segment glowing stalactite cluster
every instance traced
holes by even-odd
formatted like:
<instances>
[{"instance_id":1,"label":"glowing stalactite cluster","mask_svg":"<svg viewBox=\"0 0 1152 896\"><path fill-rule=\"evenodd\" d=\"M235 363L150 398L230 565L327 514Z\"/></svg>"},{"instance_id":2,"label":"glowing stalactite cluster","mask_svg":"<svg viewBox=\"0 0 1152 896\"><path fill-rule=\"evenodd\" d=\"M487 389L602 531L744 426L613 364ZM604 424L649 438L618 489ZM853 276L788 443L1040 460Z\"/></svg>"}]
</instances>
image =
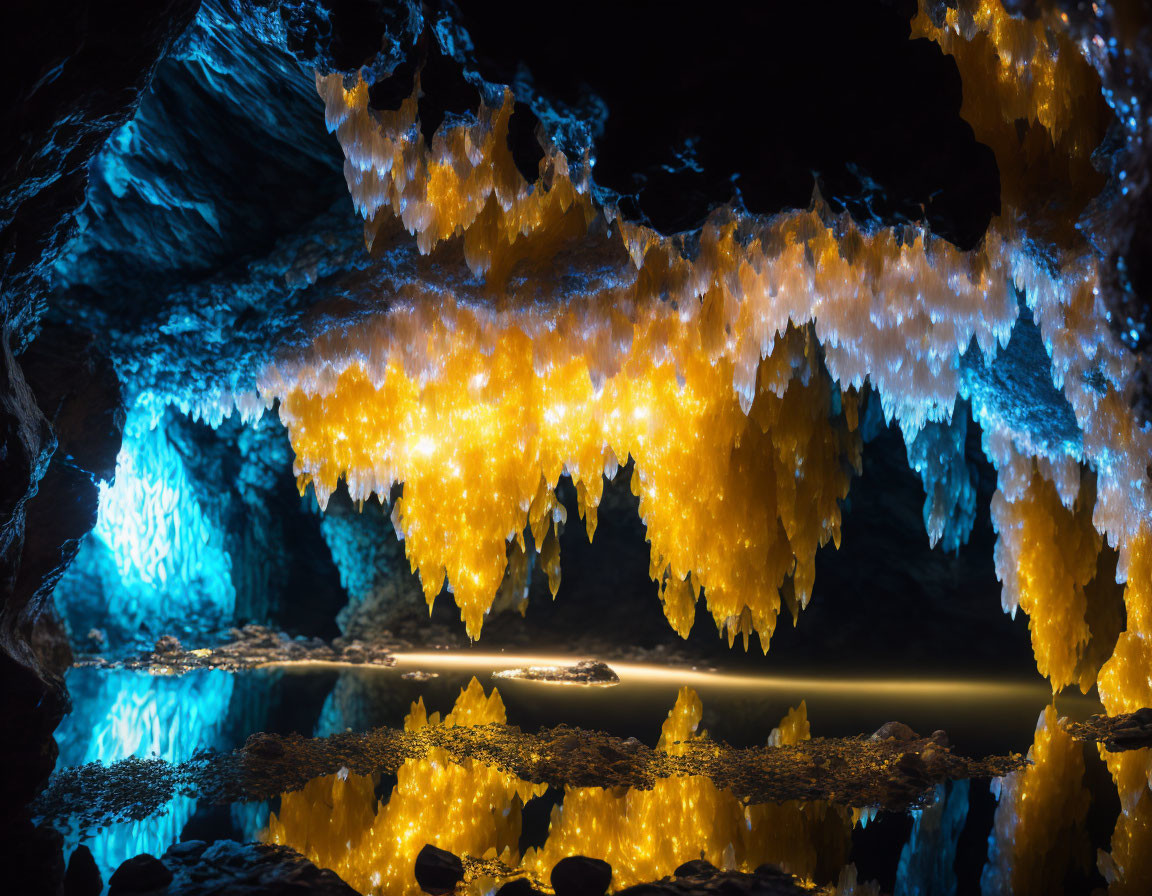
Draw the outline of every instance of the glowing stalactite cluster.
<instances>
[{"instance_id":1,"label":"glowing stalactite cluster","mask_svg":"<svg viewBox=\"0 0 1152 896\"><path fill-rule=\"evenodd\" d=\"M389 800L377 807L372 777L348 774L325 777L281 798L281 812L271 817L267 839L296 848L319 865L330 868L364 894L418 893L411 871L417 852L427 842L473 858L497 859L510 869L546 882L552 866L562 857L577 853L603 859L613 865L613 889L666 876L685 861L703 856L719 867L749 871L768 861L804 879L829 883L837 881L849 853L852 812L820 802L748 806L704 777L660 778L650 790L629 789L567 788L561 805L554 809L545 845L518 855L521 805L544 791L480 763L452 765L443 754L405 762ZM422 702L414 705L405 727L439 724L475 725L506 721L497 691L487 696L474 678L444 721L426 716ZM694 690L681 690L663 728L658 749L682 753L684 742L707 737L698 730L703 708ZM794 743L809 737L804 704L790 711L771 739L776 744ZM467 883L467 893L490 892L498 882L481 876Z\"/></svg>"},{"instance_id":2,"label":"glowing stalactite cluster","mask_svg":"<svg viewBox=\"0 0 1152 896\"><path fill-rule=\"evenodd\" d=\"M907 441L907 454L909 465L921 478L926 494L922 515L931 547L939 544L944 551L956 552L968 539L976 516L976 492L965 451L969 410L966 404L958 401L950 422L930 422L913 438Z\"/></svg>"},{"instance_id":3,"label":"glowing stalactite cluster","mask_svg":"<svg viewBox=\"0 0 1152 896\"><path fill-rule=\"evenodd\" d=\"M1042 125L1055 143L1070 135L1071 145L1078 155L1088 155L1095 150L1100 136L1091 129L1095 123L1083 113L1100 99L1099 78L1058 22L1009 14L998 0L963 0L943 12L943 22L937 27L923 2L913 24L913 36L929 37L956 58L964 86L964 117L997 114L1007 121L1022 119Z\"/></svg>"},{"instance_id":4,"label":"glowing stalactite cluster","mask_svg":"<svg viewBox=\"0 0 1152 896\"><path fill-rule=\"evenodd\" d=\"M57 602L79 636L90 626L114 626L134 635L146 631L153 637L170 626L180 627L192 620L206 631L230 623L236 597L231 575L232 564L220 529L203 510L197 488L188 477L183 459L169 440L162 425L142 408L134 408L128 417L114 481L100 483L97 524L54 594Z\"/></svg>"},{"instance_id":5,"label":"glowing stalactite cluster","mask_svg":"<svg viewBox=\"0 0 1152 896\"><path fill-rule=\"evenodd\" d=\"M499 290L490 304L457 299L450 290L410 287L374 321L323 334L303 356L280 358L262 373L259 385L265 402L277 399L293 443L302 484L313 483L322 506L342 476L357 501L405 485L393 517L430 600L447 581L474 636L506 570L506 544L530 528L554 589L560 573L553 522L562 513L551 491L562 471L572 475L590 531L606 473L631 456L658 582L673 626L686 633L701 588L718 625L730 634L771 636L784 585L802 608L810 594L815 547L836 536L848 469L858 464L853 391L869 381L878 388L886 412L913 433L929 420L948 420L957 393L959 357L974 338L989 357L1006 341L1016 314L1004 251L965 254L921 231L862 233L846 217L834 218L817 207L754 226L721 217L706 228L692 259L653 232L619 222L613 230L582 223L563 236L602 265L607 246L620 256L617 274L578 296L522 297ZM475 246L491 256L521 237L556 227L550 212L515 214L494 230L481 221L479 207L520 208L493 186L504 166L506 118L481 111L479 124L451 129L429 149L412 126L415 104L390 114L370 111L365 90L321 79L328 119L345 148L349 183L373 235L379 214L401 213L420 200L440 210L403 217L424 250L454 234L463 234L465 254L476 271ZM517 202L546 204L564 178L517 187ZM427 172L439 167L454 186L440 198Z\"/></svg>"},{"instance_id":6,"label":"glowing stalactite cluster","mask_svg":"<svg viewBox=\"0 0 1152 896\"><path fill-rule=\"evenodd\" d=\"M1102 539L1090 523L1095 496L1094 475L1085 473L1082 479L1079 467L1071 460L1056 465L1014 454L998 469L998 489L991 502L992 522L999 536L994 553L997 575L1003 584L1002 607L1013 616L1018 608L1027 613L1038 670L1051 680L1054 691L1077 682L1087 691L1095 681L1096 669L1081 669L1090 639L1086 587L1096 574Z\"/></svg>"},{"instance_id":7,"label":"glowing stalactite cluster","mask_svg":"<svg viewBox=\"0 0 1152 896\"><path fill-rule=\"evenodd\" d=\"M417 854L427 842L458 854L495 858L511 865L517 864L521 805L545 789L478 762L453 763L442 750L433 750L422 759L406 761L397 772L397 782L388 801L377 808L372 777L344 773L315 779L302 790L282 795L280 812L270 816L267 841L291 846L317 864L335 870L345 882L365 894L420 894L412 872ZM507 722L503 703L495 689L489 697L474 678L442 721L437 713L428 716L422 700L415 703L405 720L405 730L416 730L426 725L471 726Z\"/></svg>"},{"instance_id":8,"label":"glowing stalactite cluster","mask_svg":"<svg viewBox=\"0 0 1152 896\"><path fill-rule=\"evenodd\" d=\"M1079 205L1097 193L1104 182L1089 159L1104 135L1109 116L1096 72L1069 37L1058 17L1048 15L1032 18L1007 14L1000 0L963 0L940 10L943 20L936 24L929 0L922 0L912 23L912 36L929 38L955 59L963 83L961 116L972 125L977 139L994 150L1001 175L1002 194L1008 219L1037 197L1031 190L1038 185L1064 184ZM1063 238L1073 237L1072 220L1065 220Z\"/></svg>"},{"instance_id":9,"label":"glowing stalactite cluster","mask_svg":"<svg viewBox=\"0 0 1152 896\"><path fill-rule=\"evenodd\" d=\"M1032 310L1084 439L1073 445L1037 445L974 402L994 462L1011 450L1053 467L1086 462L1097 474L1094 528L1120 550L1152 516L1152 432L1141 429L1128 407L1132 360L1111 335L1098 296L1096 263L1078 236L1035 233L1027 177L1052 178L1072 197L1099 191L1088 160L1107 119L1096 76L1054 22L1012 19L992 0L947 9L936 25L924 10L912 26L956 58L964 83L964 115L995 151L1005 180L1004 209L977 250L965 253L914 228L865 232L820 206L761 221L717 211L692 246L600 212L590 200L586 159L574 178L563 155L549 147L534 183L524 182L507 151L510 94L480 108L473 123L440 128L429 144L417 126L419 86L395 113L371 110L366 85L319 77L326 117L346 155L345 175L372 246L400 222L423 252L460 253L484 288L461 290L458 279L409 280L385 297L376 318L318 336L310 350L275 359L258 384L266 406L278 398L292 437L301 484L313 483L321 505L342 476L357 500L405 486L392 515L430 600L447 580L474 636L508 566L508 550L530 530L554 591L558 583L558 505L551 490L561 472L572 474L590 532L605 472L631 456L653 551L653 572L674 627L685 632L701 589L719 626L729 633L770 635L782 593L799 608L810 594L813 551L838 531L837 501L847 484L843 461L855 462L853 390L870 383L911 444L927 422L947 424L959 389L959 358L974 340L988 361L1006 341L1016 317L1016 287ZM1033 587L1020 604L1056 610L1071 622L1037 619L1039 650L1055 682L1088 682L1086 669L1099 663L1074 607L1093 546L1086 537L1068 590L1043 596ZM926 523L931 537L944 537L944 502L934 488ZM530 286L508 274L522 260L556 274ZM827 393L829 410L792 420L793 407ZM1039 260L1028 247L1036 236L1059 249ZM966 518L966 490L958 477L958 516ZM705 542L733 549L721 564ZM1021 142L1016 121L1032 122ZM795 491L784 473L799 471Z\"/></svg>"},{"instance_id":10,"label":"glowing stalactite cluster","mask_svg":"<svg viewBox=\"0 0 1152 896\"><path fill-rule=\"evenodd\" d=\"M521 258L547 257L568 237L582 235L595 214L586 179L573 183L564 154L549 152L542 165L542 183L535 189L524 181L513 160L506 137L515 99L507 90L496 107L480 106L473 124L439 128L429 146L417 125L419 84L395 112L370 109L368 85L361 79L347 90L340 74L317 76L317 88L325 103L326 124L337 136L346 154L344 173L355 207L366 220L365 239L371 249L383 224L394 215L415 238L421 253L454 236L464 235L464 255L474 273L488 275L490 282L501 283L504 274Z\"/></svg>"},{"instance_id":11,"label":"glowing stalactite cluster","mask_svg":"<svg viewBox=\"0 0 1152 896\"><path fill-rule=\"evenodd\" d=\"M476 636L508 567L508 543L530 531L554 595L559 584L558 525L566 515L553 490L562 472L571 475L589 534L593 534L605 476L613 476L620 458L634 458L633 481L652 547L651 576L662 583L666 609L674 628L687 635L701 587L718 624L732 635L758 632L766 645L780 606L778 591L789 576L799 607L808 602L816 547L839 535L840 505L859 459L855 395L834 389L820 367L817 348L809 332L789 330L760 367L755 400L745 414L730 387L731 367L677 346L657 323L631 334L631 351L621 368L595 386L584 357L571 346L569 326L541 330L533 340L517 329L493 326L492 314L456 305L389 315L386 330L364 332L352 342L384 340L394 348L381 371L354 361L333 377L328 394L305 392L302 380L281 398L280 414L289 428L303 483L312 482L322 503L343 474L354 500L388 493L393 482L404 482L392 516L431 601L447 578L471 635ZM405 368L404 346L437 363L438 376L424 381ZM650 360L675 350L679 363L654 366Z\"/></svg>"},{"instance_id":12,"label":"glowing stalactite cluster","mask_svg":"<svg viewBox=\"0 0 1152 896\"><path fill-rule=\"evenodd\" d=\"M1085 761L1083 744L1073 739L1061 726L1054 706L1048 706L1038 720L1034 742L1027 756L1033 764L993 783L999 801L989 842L988 859L981 878L983 896L1063 893L1066 875L1087 871L1091 861L1091 843L1085 826L1092 795L1084 784Z\"/></svg>"}]
</instances>

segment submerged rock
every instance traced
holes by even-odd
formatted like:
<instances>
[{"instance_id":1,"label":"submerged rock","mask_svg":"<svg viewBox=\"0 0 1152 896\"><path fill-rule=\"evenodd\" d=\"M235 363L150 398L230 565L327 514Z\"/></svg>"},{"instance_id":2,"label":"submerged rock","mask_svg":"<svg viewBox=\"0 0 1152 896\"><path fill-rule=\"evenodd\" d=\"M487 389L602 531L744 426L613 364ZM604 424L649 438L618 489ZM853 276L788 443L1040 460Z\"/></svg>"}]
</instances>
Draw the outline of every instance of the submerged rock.
<instances>
[{"instance_id":1,"label":"submerged rock","mask_svg":"<svg viewBox=\"0 0 1152 896\"><path fill-rule=\"evenodd\" d=\"M494 673L494 677L500 678L602 686L619 684L619 675L603 661L585 660L570 666L532 666L501 671Z\"/></svg>"},{"instance_id":2,"label":"submerged rock","mask_svg":"<svg viewBox=\"0 0 1152 896\"><path fill-rule=\"evenodd\" d=\"M704 860L694 860L681 866L672 877L649 883L640 884L618 891L617 896L717 896L784 896L830 892L829 887L817 890L801 885L797 879L772 865L760 865L754 872L720 871Z\"/></svg>"},{"instance_id":3,"label":"submerged rock","mask_svg":"<svg viewBox=\"0 0 1152 896\"><path fill-rule=\"evenodd\" d=\"M871 741L895 740L900 741L916 741L920 736L909 726L901 722L895 721L890 721L881 726L870 738Z\"/></svg>"}]
</instances>

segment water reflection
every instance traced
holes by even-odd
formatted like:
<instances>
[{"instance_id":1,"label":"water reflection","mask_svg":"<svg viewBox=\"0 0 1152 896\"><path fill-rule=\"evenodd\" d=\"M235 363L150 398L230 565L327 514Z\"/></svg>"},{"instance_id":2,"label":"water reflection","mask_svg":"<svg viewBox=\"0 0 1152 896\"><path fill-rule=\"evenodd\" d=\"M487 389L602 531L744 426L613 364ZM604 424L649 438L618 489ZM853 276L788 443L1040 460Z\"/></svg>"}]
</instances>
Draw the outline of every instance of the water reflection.
<instances>
[{"instance_id":1,"label":"water reflection","mask_svg":"<svg viewBox=\"0 0 1152 896\"><path fill-rule=\"evenodd\" d=\"M197 751L217 744L233 692L234 676L214 670L173 677L157 677L130 671L101 672L74 668L67 676L75 707L57 732L60 768L95 762L107 764L130 757L158 757L173 763L190 759ZM176 795L159 815L148 819L111 825L84 839L105 879L122 861L144 852L157 855L179 839L182 830L195 811L196 800ZM68 838L74 846L81 838L74 834Z\"/></svg>"},{"instance_id":2,"label":"water reflection","mask_svg":"<svg viewBox=\"0 0 1152 896\"><path fill-rule=\"evenodd\" d=\"M459 854L498 862L546 882L551 866L566 855L583 854L607 860L612 866L614 889L665 876L687 859L704 858L721 868L749 871L769 861L803 879L823 883L836 882L849 855L853 812L822 802L793 801L777 805L748 806L701 775L658 780L651 789L566 788L561 803L554 810L545 843L520 855L521 807L546 790L479 763L453 764L436 750L426 758L405 762L387 799L376 806L376 781L371 776L337 775L317 779L301 791L282 796L281 811L271 818L266 838L293 847L318 864L331 868L362 893L419 893L412 872L416 855L426 842ZM418 700L404 724L410 730L426 724L473 725L506 721L503 704L495 688L489 696L474 678L442 722ZM658 748L673 754L683 753L686 742L703 740L701 700L692 689L683 688L663 727ZM804 704L791 711L771 737L775 743L795 743L810 737ZM470 882L471 892L486 892L496 881L483 874Z\"/></svg>"},{"instance_id":3,"label":"water reflection","mask_svg":"<svg viewBox=\"0 0 1152 896\"><path fill-rule=\"evenodd\" d=\"M269 819L257 804L214 809L178 796L160 816L84 834L106 876L120 861L144 851L158 854L183 837L263 838L292 846L367 894L417 894L412 872L415 855L428 842L487 863L471 865L470 893L490 891L507 870L545 881L554 862L575 852L605 859L614 867L614 888L660 878L688 859L703 857L721 868L748 870L768 861L811 883L851 890L854 881L879 878L884 891L896 894L1105 893L1118 895L1152 893L1152 750L1111 753L1071 738L1051 705L1042 711L1031 735L1030 766L992 784L960 781L937 788L935 802L906 816L882 815L864 829L859 812L813 800L748 806L704 776L659 779L651 789L566 788L558 792L479 762L451 760L443 749L405 762L394 777L329 775L281 797L278 813ZM513 721L531 729L565 720L639 737L671 755L708 747L707 729L762 744L771 720L785 711L777 696L750 692L738 699L723 688L652 688L570 693L513 681L504 695L456 675L414 685L394 674L304 671L269 679L213 671L166 678L131 672L72 671L69 680L77 707L60 730L61 767L149 754L180 762L205 745L231 749L255 728L309 733L387 726L472 726ZM797 744L809 738L808 704L797 702L772 733L768 743ZM1005 732L989 713L985 737L1000 737L999 750L1014 744L1022 713L1035 718L1036 704L1017 706ZM814 691L821 733L849 725L817 687ZM891 711L882 702L855 709L875 720ZM451 705L444 718L427 709Z\"/></svg>"},{"instance_id":4,"label":"water reflection","mask_svg":"<svg viewBox=\"0 0 1152 896\"><path fill-rule=\"evenodd\" d=\"M1085 825L1092 794L1084 785L1085 769L1085 745L1073 739L1059 725L1055 708L1050 706L1040 715L1033 745L1028 754L1034 765L994 783L999 797L993 832L989 839L989 856L981 880L983 894L990 896L1005 894L1046 894L1063 892L1068 876L1085 877L1090 866L1091 848Z\"/></svg>"},{"instance_id":5,"label":"water reflection","mask_svg":"<svg viewBox=\"0 0 1152 896\"><path fill-rule=\"evenodd\" d=\"M317 864L335 870L346 882L363 893L419 894L413 874L414 859L426 842L459 854L496 858L513 867L519 860L517 849L521 831L521 806L545 790L481 763L454 764L443 750L433 749L423 759L406 761L397 772L397 781L387 801L376 806L376 777L343 773L316 779L300 791L283 795L280 812L270 817L267 840L291 846ZM442 721L437 712L428 716L422 699L414 704L403 725L410 732L426 725L469 726L507 722L504 706L497 691L488 696L475 678L458 699L454 708Z\"/></svg>"},{"instance_id":6,"label":"water reflection","mask_svg":"<svg viewBox=\"0 0 1152 896\"><path fill-rule=\"evenodd\" d=\"M1121 811L1112 834L1110 851L1099 850L1097 856L1097 868L1108 884L1108 896L1138 896L1152 892L1152 795L1149 783L1152 778L1152 749L1144 749L1112 754L1099 747L1100 752L1108 767L1120 797Z\"/></svg>"}]
</instances>

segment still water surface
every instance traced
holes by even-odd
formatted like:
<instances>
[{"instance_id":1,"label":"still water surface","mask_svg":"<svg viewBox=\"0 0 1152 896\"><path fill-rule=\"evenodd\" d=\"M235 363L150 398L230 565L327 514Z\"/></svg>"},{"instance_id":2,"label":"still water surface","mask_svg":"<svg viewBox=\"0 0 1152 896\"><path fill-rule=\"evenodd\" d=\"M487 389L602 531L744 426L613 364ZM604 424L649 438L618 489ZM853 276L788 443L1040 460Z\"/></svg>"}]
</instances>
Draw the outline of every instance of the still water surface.
<instances>
[{"instance_id":1,"label":"still water surface","mask_svg":"<svg viewBox=\"0 0 1152 896\"><path fill-rule=\"evenodd\" d=\"M328 776L268 804L205 806L180 796L158 816L97 831L67 830L68 841L90 847L106 879L120 861L144 851L158 855L178 840L227 838L287 843L366 893L417 893L410 863L425 841L547 880L547 870L562 855L584 853L612 863L615 887L668 875L683 861L703 856L719 866L750 869L768 860L815 884L837 883L851 862L861 880L876 879L885 893L1152 892L1152 874L1143 877L1141 856L1152 855L1152 821L1144 752L1103 759L1095 746L1071 741L1055 717L1083 718L1101 709L1093 699L1076 696L1053 699L1045 682L769 677L614 663L620 685L591 688L492 678L496 670L542 661L538 658L466 654L408 655L392 669L303 664L236 673L205 671L169 678L128 671L73 669L68 676L75 709L59 729L60 767L153 755L179 763L203 749L231 750L255 730L312 735L444 722L440 717L454 710L455 725L503 721L529 731L565 723L654 744L708 735L736 746L763 745L787 715L796 723L801 702L812 736L849 736L871 732L888 720L901 720L922 733L945 729L957 752L973 755L1033 751L1034 766L1001 782L959 782L940 789L935 806L909 813L883 813L870 821L848 808L814 802L748 807L702 778L670 779L647 791L534 786L476 762L462 767L435 756L407 762L394 776ZM475 894L492 890L499 879L481 874L469 887ZM428 681L405 678L416 670L437 673Z\"/></svg>"}]
</instances>

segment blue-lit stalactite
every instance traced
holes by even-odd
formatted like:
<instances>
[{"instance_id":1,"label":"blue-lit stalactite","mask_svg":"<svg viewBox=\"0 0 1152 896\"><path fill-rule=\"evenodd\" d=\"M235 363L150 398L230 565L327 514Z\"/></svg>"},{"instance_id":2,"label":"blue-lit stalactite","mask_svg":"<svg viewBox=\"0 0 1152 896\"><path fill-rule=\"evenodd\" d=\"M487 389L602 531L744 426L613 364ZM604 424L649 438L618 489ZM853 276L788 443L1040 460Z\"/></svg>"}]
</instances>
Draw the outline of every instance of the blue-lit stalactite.
<instances>
[{"instance_id":1,"label":"blue-lit stalactite","mask_svg":"<svg viewBox=\"0 0 1152 896\"><path fill-rule=\"evenodd\" d=\"M956 857L960 836L968 820L970 782L965 779L936 785L933 803L928 808L912 810L912 829L900 855L893 896L953 896L957 891Z\"/></svg>"},{"instance_id":2,"label":"blue-lit stalactite","mask_svg":"<svg viewBox=\"0 0 1152 896\"><path fill-rule=\"evenodd\" d=\"M224 535L204 512L181 458L160 426L143 410L134 410L129 416L114 483L101 483L98 521L55 591L55 600L75 639L82 639L91 628L104 629L113 645L168 633L188 635L204 634L232 623L236 598L231 572L231 560L224 544Z\"/></svg>"},{"instance_id":3,"label":"blue-lit stalactite","mask_svg":"<svg viewBox=\"0 0 1152 896\"><path fill-rule=\"evenodd\" d=\"M58 769L94 762L109 763L131 757L145 758L158 757L172 763L184 762L203 749L226 746L220 743L233 691L234 675L220 670L199 671L180 676L152 676L141 672L76 668L69 671L66 681L73 697L73 709L55 733L59 748ZM179 839L182 830L195 811L196 800L177 795L159 813L143 820L113 824L97 832L67 833L66 853L81 841L89 847L105 881L123 861L144 852L158 856Z\"/></svg>"},{"instance_id":4,"label":"blue-lit stalactite","mask_svg":"<svg viewBox=\"0 0 1152 896\"><path fill-rule=\"evenodd\" d=\"M974 481L975 473L966 460L965 449L969 411L967 402L958 399L949 422L928 422L906 445L909 466L920 476L926 495L923 511L923 519L930 542L948 552L954 552L967 543L975 521L977 499Z\"/></svg>"}]
</instances>

